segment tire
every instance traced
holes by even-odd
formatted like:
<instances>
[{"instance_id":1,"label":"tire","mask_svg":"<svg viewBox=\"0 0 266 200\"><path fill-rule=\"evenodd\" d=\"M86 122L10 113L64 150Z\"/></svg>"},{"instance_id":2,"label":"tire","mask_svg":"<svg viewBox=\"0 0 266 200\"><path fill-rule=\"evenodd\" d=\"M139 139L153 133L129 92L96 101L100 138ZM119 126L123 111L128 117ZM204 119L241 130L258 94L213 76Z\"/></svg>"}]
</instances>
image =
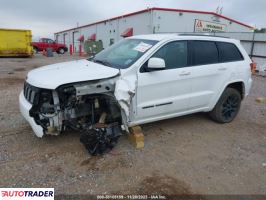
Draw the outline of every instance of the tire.
<instances>
[{"instance_id":1,"label":"tire","mask_svg":"<svg viewBox=\"0 0 266 200\"><path fill-rule=\"evenodd\" d=\"M37 47L33 47L33 53L36 54L39 52Z\"/></svg>"},{"instance_id":2,"label":"tire","mask_svg":"<svg viewBox=\"0 0 266 200\"><path fill-rule=\"evenodd\" d=\"M58 54L64 54L65 53L65 49L64 48L60 48L58 51Z\"/></svg>"},{"instance_id":3,"label":"tire","mask_svg":"<svg viewBox=\"0 0 266 200\"><path fill-rule=\"evenodd\" d=\"M236 89L230 88L226 88L224 92L222 94L220 98L214 108L209 114L211 118L215 121L219 123L227 123L231 122L235 118L239 111L241 104L241 97L240 93Z\"/></svg>"}]
</instances>

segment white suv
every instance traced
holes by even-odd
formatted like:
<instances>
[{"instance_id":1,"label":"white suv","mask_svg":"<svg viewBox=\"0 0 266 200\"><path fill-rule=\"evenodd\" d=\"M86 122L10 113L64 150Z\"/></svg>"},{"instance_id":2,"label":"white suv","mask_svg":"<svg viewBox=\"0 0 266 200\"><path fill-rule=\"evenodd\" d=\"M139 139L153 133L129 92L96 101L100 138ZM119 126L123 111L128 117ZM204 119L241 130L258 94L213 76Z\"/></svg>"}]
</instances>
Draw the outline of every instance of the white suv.
<instances>
[{"instance_id":1,"label":"white suv","mask_svg":"<svg viewBox=\"0 0 266 200\"><path fill-rule=\"evenodd\" d=\"M131 37L123 40L102 51L92 58L88 59L50 65L30 71L27 77L24 88L20 95L20 111L30 124L37 136L41 137L45 134L58 134L69 128L76 129L81 131L88 131L94 128L96 124L109 125L115 123L122 126L128 131L128 127L179 116L199 112L209 112L212 119L218 122L224 123L231 122L238 113L241 102L249 92L252 83L251 74L252 61L244 49L237 40L227 38L207 36L166 34L143 35Z\"/></svg>"}]
</instances>

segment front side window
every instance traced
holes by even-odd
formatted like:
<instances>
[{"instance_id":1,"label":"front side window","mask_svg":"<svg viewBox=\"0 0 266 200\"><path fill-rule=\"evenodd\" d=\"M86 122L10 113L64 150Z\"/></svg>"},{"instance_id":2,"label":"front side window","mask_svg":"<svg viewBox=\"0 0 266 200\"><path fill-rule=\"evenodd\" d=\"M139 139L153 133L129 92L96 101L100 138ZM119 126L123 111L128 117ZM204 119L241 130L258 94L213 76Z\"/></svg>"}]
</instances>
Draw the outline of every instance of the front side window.
<instances>
[{"instance_id":1,"label":"front side window","mask_svg":"<svg viewBox=\"0 0 266 200\"><path fill-rule=\"evenodd\" d=\"M135 62L142 56L152 47L159 41L150 40L138 39L125 39L121 41L117 43L116 43L104 50L95 55L95 56L91 61L115 68L122 69L128 68L130 66Z\"/></svg>"},{"instance_id":2,"label":"front side window","mask_svg":"<svg viewBox=\"0 0 266 200\"><path fill-rule=\"evenodd\" d=\"M188 53L187 42L185 41L177 41L169 43L168 43L155 53L152 57L155 57L164 59L166 67L166 69L172 69L184 67L188 65Z\"/></svg>"},{"instance_id":3,"label":"front side window","mask_svg":"<svg viewBox=\"0 0 266 200\"><path fill-rule=\"evenodd\" d=\"M47 39L43 39L45 38L41 39L40 38L40 42L47 43Z\"/></svg>"},{"instance_id":4,"label":"front side window","mask_svg":"<svg viewBox=\"0 0 266 200\"><path fill-rule=\"evenodd\" d=\"M51 44L55 42L54 41L50 39L49 40L48 38L47 43Z\"/></svg>"},{"instance_id":5,"label":"front side window","mask_svg":"<svg viewBox=\"0 0 266 200\"><path fill-rule=\"evenodd\" d=\"M194 41L192 42L193 48L193 65L202 65L218 63L219 61L219 57L218 50L216 46L215 42L209 41Z\"/></svg>"}]
</instances>

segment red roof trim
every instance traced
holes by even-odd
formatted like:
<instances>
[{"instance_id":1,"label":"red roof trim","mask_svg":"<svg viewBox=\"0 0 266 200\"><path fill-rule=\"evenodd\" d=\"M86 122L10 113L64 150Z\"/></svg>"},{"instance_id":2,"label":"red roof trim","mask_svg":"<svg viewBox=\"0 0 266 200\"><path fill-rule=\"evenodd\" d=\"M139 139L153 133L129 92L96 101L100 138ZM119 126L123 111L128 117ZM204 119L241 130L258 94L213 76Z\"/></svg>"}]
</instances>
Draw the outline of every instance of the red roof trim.
<instances>
[{"instance_id":1,"label":"red roof trim","mask_svg":"<svg viewBox=\"0 0 266 200\"><path fill-rule=\"evenodd\" d=\"M256 29L253 27L248 25L233 19L226 17L222 15L217 14L215 13L216 16L223 18L238 24L249 28L252 29Z\"/></svg>"},{"instance_id":2,"label":"red roof trim","mask_svg":"<svg viewBox=\"0 0 266 200\"><path fill-rule=\"evenodd\" d=\"M254 27L248 25L238 21L224 16L213 12L202 11L190 10L175 9L163 8L155 8L157 7L153 8L153 10L166 11L182 12L192 13L205 14L216 15L214 16L220 17L225 19L236 23L242 25L246 27L251 28L253 29Z\"/></svg>"},{"instance_id":3,"label":"red roof trim","mask_svg":"<svg viewBox=\"0 0 266 200\"><path fill-rule=\"evenodd\" d=\"M148 11L150 11L153 9L146 9L142 10L135 12L119 16L115 17L105 20L100 21L93 23L85 25L75 28L68 29L63 31L57 32L55 34L64 32L74 30L81 28L87 27L95 25L106 22L118 19L125 17L132 16L139 14L144 13Z\"/></svg>"},{"instance_id":4,"label":"red roof trim","mask_svg":"<svg viewBox=\"0 0 266 200\"><path fill-rule=\"evenodd\" d=\"M161 8L153 7L155 8L150 8L138 11L115 17L105 20L100 21L93 23L85 25L75 28L73 28L58 32L54 33L56 34L68 31L75 30L77 29L91 26L106 22L118 19L125 17L133 16L139 14L144 13L150 11L156 10L161 11L165 11L182 12L190 13L207 14L212 15L223 18L227 20L231 21L240 25L247 27L251 29L254 29L254 27L248 25L238 21L213 12L202 11L192 10L173 9L169 8Z\"/></svg>"}]
</instances>

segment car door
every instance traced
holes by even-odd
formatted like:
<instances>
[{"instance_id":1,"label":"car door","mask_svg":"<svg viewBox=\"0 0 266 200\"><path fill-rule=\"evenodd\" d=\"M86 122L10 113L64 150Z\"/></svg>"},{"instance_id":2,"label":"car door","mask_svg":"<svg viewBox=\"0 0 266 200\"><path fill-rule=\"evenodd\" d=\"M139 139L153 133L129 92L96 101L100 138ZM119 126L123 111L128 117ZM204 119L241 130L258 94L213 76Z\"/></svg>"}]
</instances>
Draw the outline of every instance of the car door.
<instances>
[{"instance_id":1,"label":"car door","mask_svg":"<svg viewBox=\"0 0 266 200\"><path fill-rule=\"evenodd\" d=\"M52 48L54 52L56 50L56 46L54 41L50 39L49 40L48 38L47 43L48 48Z\"/></svg>"},{"instance_id":2,"label":"car door","mask_svg":"<svg viewBox=\"0 0 266 200\"><path fill-rule=\"evenodd\" d=\"M217 46L215 41L199 41L195 40L190 42L190 47L192 50L192 66L190 67L191 77L190 75L192 85L191 98L189 108L189 110L202 110L207 109L213 107L217 99L217 94L218 96L226 83L230 78L230 68L223 63L219 61L219 54Z\"/></svg>"},{"instance_id":3,"label":"car door","mask_svg":"<svg viewBox=\"0 0 266 200\"><path fill-rule=\"evenodd\" d=\"M137 96L137 103L136 116L137 120L142 120L147 121L149 119L154 118L154 120L166 117L175 114L181 113L186 111L188 107L190 99L191 87L191 82L189 77L190 73L187 69L187 67L189 64L189 58L187 41L175 41L167 44L160 48L152 57L156 57L164 59L166 66L166 68L162 70L151 71L147 69L147 65L148 61L143 65L138 73Z\"/></svg>"},{"instance_id":4,"label":"car door","mask_svg":"<svg viewBox=\"0 0 266 200\"><path fill-rule=\"evenodd\" d=\"M45 50L49 47L48 40L49 39L42 39L42 44L43 50Z\"/></svg>"},{"instance_id":5,"label":"car door","mask_svg":"<svg viewBox=\"0 0 266 200\"><path fill-rule=\"evenodd\" d=\"M42 52L45 48L45 39L40 39L39 42L39 47L38 47Z\"/></svg>"}]
</instances>

